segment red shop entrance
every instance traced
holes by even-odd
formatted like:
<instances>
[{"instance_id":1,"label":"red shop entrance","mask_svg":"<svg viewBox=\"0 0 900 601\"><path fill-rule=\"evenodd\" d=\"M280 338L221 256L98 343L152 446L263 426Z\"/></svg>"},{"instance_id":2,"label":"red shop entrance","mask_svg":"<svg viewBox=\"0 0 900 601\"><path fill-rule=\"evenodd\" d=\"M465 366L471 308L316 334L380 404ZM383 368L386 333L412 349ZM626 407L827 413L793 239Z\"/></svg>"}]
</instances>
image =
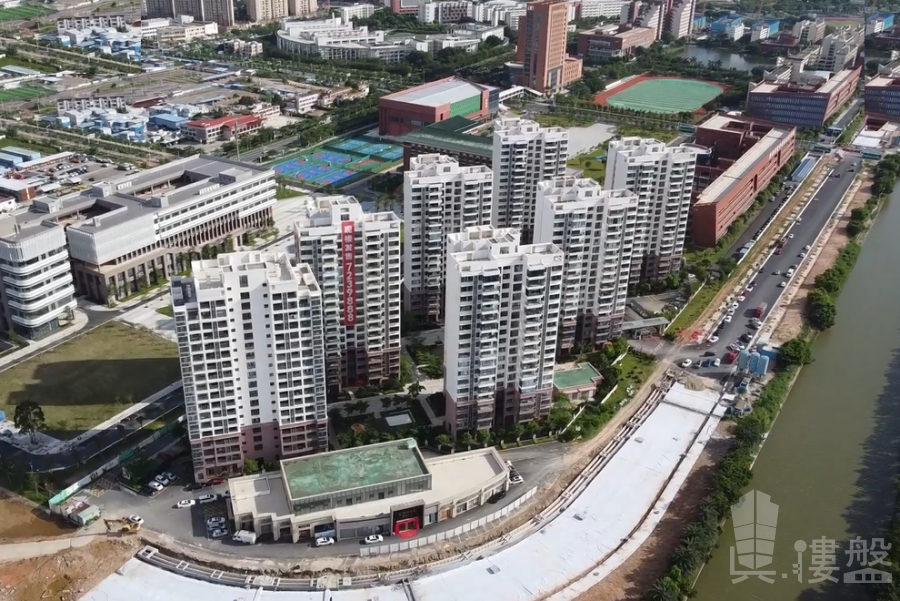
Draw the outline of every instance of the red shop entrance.
<instances>
[{"instance_id":1,"label":"red shop entrance","mask_svg":"<svg viewBox=\"0 0 900 601\"><path fill-rule=\"evenodd\" d=\"M394 534L402 539L415 538L417 535L420 528L420 522L417 517L396 521L394 525Z\"/></svg>"}]
</instances>

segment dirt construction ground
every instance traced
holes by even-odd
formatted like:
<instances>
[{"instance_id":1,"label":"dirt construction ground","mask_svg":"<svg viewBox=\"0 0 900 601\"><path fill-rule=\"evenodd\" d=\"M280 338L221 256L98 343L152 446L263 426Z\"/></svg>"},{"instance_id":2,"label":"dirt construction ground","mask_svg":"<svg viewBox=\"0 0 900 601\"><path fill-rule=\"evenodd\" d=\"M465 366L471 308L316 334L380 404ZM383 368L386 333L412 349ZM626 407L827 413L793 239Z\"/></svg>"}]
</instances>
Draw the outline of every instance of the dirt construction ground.
<instances>
[{"instance_id":1,"label":"dirt construction ground","mask_svg":"<svg viewBox=\"0 0 900 601\"><path fill-rule=\"evenodd\" d=\"M721 422L714 437L709 442L660 523L642 546L617 569L606 578L579 597L576 601L639 601L644 598L655 582L667 570L672 553L679 543L684 528L695 519L700 503L711 489L716 466L722 460L730 445L729 431L733 423Z\"/></svg>"},{"instance_id":2,"label":"dirt construction ground","mask_svg":"<svg viewBox=\"0 0 900 601\"><path fill-rule=\"evenodd\" d=\"M106 540L92 543L88 546L75 549L69 549L53 555L20 561L0 564L0 601L75 601L122 565L137 549L136 538L125 540Z\"/></svg>"},{"instance_id":3,"label":"dirt construction ground","mask_svg":"<svg viewBox=\"0 0 900 601\"><path fill-rule=\"evenodd\" d=\"M69 525L46 518L41 510L36 509L0 494L0 543L20 542L46 539L74 533L76 529Z\"/></svg>"}]
</instances>

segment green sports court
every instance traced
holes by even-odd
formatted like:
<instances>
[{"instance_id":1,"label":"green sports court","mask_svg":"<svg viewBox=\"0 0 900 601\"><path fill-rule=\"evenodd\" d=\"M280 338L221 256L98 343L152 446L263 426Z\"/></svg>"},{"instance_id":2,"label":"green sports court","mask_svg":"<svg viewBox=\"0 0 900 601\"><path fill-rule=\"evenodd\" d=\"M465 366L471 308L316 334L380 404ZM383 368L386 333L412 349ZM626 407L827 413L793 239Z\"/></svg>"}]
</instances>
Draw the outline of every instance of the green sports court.
<instances>
[{"instance_id":1,"label":"green sports court","mask_svg":"<svg viewBox=\"0 0 900 601\"><path fill-rule=\"evenodd\" d=\"M723 93L724 87L718 84L698 80L674 78L640 77L602 93L594 99L597 104L636 111L663 114L673 114L698 111L707 103Z\"/></svg>"}]
</instances>

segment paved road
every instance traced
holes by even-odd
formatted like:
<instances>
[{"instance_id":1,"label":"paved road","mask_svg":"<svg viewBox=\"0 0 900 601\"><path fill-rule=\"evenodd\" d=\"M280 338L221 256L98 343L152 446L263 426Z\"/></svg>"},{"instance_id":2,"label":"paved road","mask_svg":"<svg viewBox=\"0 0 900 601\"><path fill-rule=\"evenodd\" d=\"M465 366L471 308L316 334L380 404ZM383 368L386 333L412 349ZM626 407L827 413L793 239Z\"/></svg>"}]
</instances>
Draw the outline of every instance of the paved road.
<instances>
[{"instance_id":1,"label":"paved road","mask_svg":"<svg viewBox=\"0 0 900 601\"><path fill-rule=\"evenodd\" d=\"M211 515L221 515L225 504L214 504L179 510L174 507L178 500L192 498L209 491L187 492L183 490L184 483L190 481L189 464L171 468L181 477L177 484L150 498L114 487L103 492L91 500L110 518L138 514L145 519L145 527L179 541L221 553L238 556L265 557L279 559L345 556L359 558L360 540L346 540L329 547L315 548L306 543L294 544L290 542L263 542L252 547L233 542L228 538L216 541L207 538L205 522L206 512L212 511ZM511 487L506 497L496 504L487 504L427 530L428 535L450 530L496 511L517 499L533 487L552 482L562 473L569 446L557 442L502 451L501 455L515 465L525 482ZM224 493L226 486L212 487L217 493Z\"/></svg>"},{"instance_id":2,"label":"paved road","mask_svg":"<svg viewBox=\"0 0 900 601\"><path fill-rule=\"evenodd\" d=\"M783 275L773 275L776 270L784 274L792 266L798 266L806 260L798 256L807 245L811 245L830 220L835 209L853 181L853 173L848 172L860 160L854 156L847 156L837 166L834 173L842 177L830 177L801 213L799 222L793 224L788 233L794 236L788 240L781 255L773 255L761 266L755 279L756 285L743 302L730 323L720 322L719 342L708 344L691 349L683 348L674 353L674 360L689 358L696 362L703 352L711 352L720 357L726 353L728 345L736 341L744 332L753 333L747 326L756 307L763 303L768 303L767 314L777 305L786 288L779 287L780 282L791 282ZM704 375L723 376L727 371L723 365L720 369L701 369Z\"/></svg>"},{"instance_id":3,"label":"paved road","mask_svg":"<svg viewBox=\"0 0 900 601\"><path fill-rule=\"evenodd\" d=\"M834 126L841 128L842 130L847 128L862 108L863 103L862 99L857 98L845 113L842 118L835 122Z\"/></svg>"},{"instance_id":4,"label":"paved road","mask_svg":"<svg viewBox=\"0 0 900 601\"><path fill-rule=\"evenodd\" d=\"M742 247L758 235L758 234L779 208L782 202L786 200L789 196L790 192L782 187L782 190L775 196L771 202L764 206L757 216L739 237L735 243L731 246L725 256L731 257Z\"/></svg>"}]
</instances>

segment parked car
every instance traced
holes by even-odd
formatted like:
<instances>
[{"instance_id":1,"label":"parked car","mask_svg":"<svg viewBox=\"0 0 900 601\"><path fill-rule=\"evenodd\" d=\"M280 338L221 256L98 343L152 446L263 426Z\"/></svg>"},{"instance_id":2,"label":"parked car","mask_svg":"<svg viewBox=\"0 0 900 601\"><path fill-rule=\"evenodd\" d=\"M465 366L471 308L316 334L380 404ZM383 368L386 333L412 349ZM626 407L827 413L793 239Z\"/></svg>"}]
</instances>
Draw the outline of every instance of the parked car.
<instances>
[{"instance_id":1,"label":"parked car","mask_svg":"<svg viewBox=\"0 0 900 601\"><path fill-rule=\"evenodd\" d=\"M223 528L216 528L211 530L209 534L210 538L217 539L225 537L228 535L228 530Z\"/></svg>"},{"instance_id":2,"label":"parked car","mask_svg":"<svg viewBox=\"0 0 900 601\"><path fill-rule=\"evenodd\" d=\"M746 298L744 295L741 295L737 297L737 299L738 303L743 302L747 299Z\"/></svg>"},{"instance_id":3,"label":"parked car","mask_svg":"<svg viewBox=\"0 0 900 601\"><path fill-rule=\"evenodd\" d=\"M384 542L384 537L381 535L370 535L365 537L364 542L366 545L373 544L378 544Z\"/></svg>"},{"instance_id":4,"label":"parked car","mask_svg":"<svg viewBox=\"0 0 900 601\"><path fill-rule=\"evenodd\" d=\"M690 359L686 359L682 361L681 366L682 368L686 368L691 366L692 362L692 360Z\"/></svg>"},{"instance_id":5,"label":"parked car","mask_svg":"<svg viewBox=\"0 0 900 601\"><path fill-rule=\"evenodd\" d=\"M811 250L811 245L806 245L804 248L804 250L808 251Z\"/></svg>"},{"instance_id":6,"label":"parked car","mask_svg":"<svg viewBox=\"0 0 900 601\"><path fill-rule=\"evenodd\" d=\"M781 271L779 270L775 270L773 273L773 275L777 276L781 275Z\"/></svg>"},{"instance_id":7,"label":"parked car","mask_svg":"<svg viewBox=\"0 0 900 601\"><path fill-rule=\"evenodd\" d=\"M315 546L320 547L329 546L335 544L335 539L331 537L318 537L315 541Z\"/></svg>"},{"instance_id":8,"label":"parked car","mask_svg":"<svg viewBox=\"0 0 900 601\"><path fill-rule=\"evenodd\" d=\"M167 486L172 482L168 479L164 475L161 474L156 476L154 480L163 486Z\"/></svg>"},{"instance_id":9,"label":"parked car","mask_svg":"<svg viewBox=\"0 0 900 601\"><path fill-rule=\"evenodd\" d=\"M488 502L494 504L506 497L506 491L502 490L489 497Z\"/></svg>"},{"instance_id":10,"label":"parked car","mask_svg":"<svg viewBox=\"0 0 900 601\"><path fill-rule=\"evenodd\" d=\"M207 482L208 487L209 486L213 486L220 485L225 483L225 479L221 478L213 478Z\"/></svg>"},{"instance_id":11,"label":"parked car","mask_svg":"<svg viewBox=\"0 0 900 601\"><path fill-rule=\"evenodd\" d=\"M224 527L227 523L226 518L222 517L213 517L206 520L207 527L211 529Z\"/></svg>"},{"instance_id":12,"label":"parked car","mask_svg":"<svg viewBox=\"0 0 900 601\"><path fill-rule=\"evenodd\" d=\"M721 360L720 358L716 358L713 363L714 367L719 367L721 364Z\"/></svg>"},{"instance_id":13,"label":"parked car","mask_svg":"<svg viewBox=\"0 0 900 601\"><path fill-rule=\"evenodd\" d=\"M733 318L732 319L732 315L726 315L726 316L723 321L727 323L731 323Z\"/></svg>"},{"instance_id":14,"label":"parked car","mask_svg":"<svg viewBox=\"0 0 900 601\"><path fill-rule=\"evenodd\" d=\"M788 235L788 239L792 239L794 238L794 234L793 233L789 233Z\"/></svg>"},{"instance_id":15,"label":"parked car","mask_svg":"<svg viewBox=\"0 0 900 601\"><path fill-rule=\"evenodd\" d=\"M783 281L779 283L778 287L781 288L785 288L787 284L787 283Z\"/></svg>"},{"instance_id":16,"label":"parked car","mask_svg":"<svg viewBox=\"0 0 900 601\"><path fill-rule=\"evenodd\" d=\"M218 499L218 495L214 494L207 494L201 496L197 498L197 502L201 504L205 504L213 502Z\"/></svg>"},{"instance_id":17,"label":"parked car","mask_svg":"<svg viewBox=\"0 0 900 601\"><path fill-rule=\"evenodd\" d=\"M511 470L509 476L509 482L513 484L519 484L524 482L524 480L518 472Z\"/></svg>"},{"instance_id":18,"label":"parked car","mask_svg":"<svg viewBox=\"0 0 900 601\"><path fill-rule=\"evenodd\" d=\"M171 472L163 472L163 476L171 483L175 483L178 479L177 475Z\"/></svg>"},{"instance_id":19,"label":"parked car","mask_svg":"<svg viewBox=\"0 0 900 601\"><path fill-rule=\"evenodd\" d=\"M144 523L144 519L138 515L132 515L128 516L127 521L133 524L141 525Z\"/></svg>"},{"instance_id":20,"label":"parked car","mask_svg":"<svg viewBox=\"0 0 900 601\"><path fill-rule=\"evenodd\" d=\"M198 483L189 483L182 489L185 491L194 491L202 489L205 485Z\"/></svg>"},{"instance_id":21,"label":"parked car","mask_svg":"<svg viewBox=\"0 0 900 601\"><path fill-rule=\"evenodd\" d=\"M193 499L186 499L178 501L176 506L179 508L189 508L195 505L196 501Z\"/></svg>"},{"instance_id":22,"label":"parked car","mask_svg":"<svg viewBox=\"0 0 900 601\"><path fill-rule=\"evenodd\" d=\"M709 343L713 344L719 341L719 336L715 335L712 335L708 340Z\"/></svg>"},{"instance_id":23,"label":"parked car","mask_svg":"<svg viewBox=\"0 0 900 601\"><path fill-rule=\"evenodd\" d=\"M151 489L158 492L163 490L164 489L163 485L158 482L154 480L155 481L152 481L148 482L147 486Z\"/></svg>"}]
</instances>

